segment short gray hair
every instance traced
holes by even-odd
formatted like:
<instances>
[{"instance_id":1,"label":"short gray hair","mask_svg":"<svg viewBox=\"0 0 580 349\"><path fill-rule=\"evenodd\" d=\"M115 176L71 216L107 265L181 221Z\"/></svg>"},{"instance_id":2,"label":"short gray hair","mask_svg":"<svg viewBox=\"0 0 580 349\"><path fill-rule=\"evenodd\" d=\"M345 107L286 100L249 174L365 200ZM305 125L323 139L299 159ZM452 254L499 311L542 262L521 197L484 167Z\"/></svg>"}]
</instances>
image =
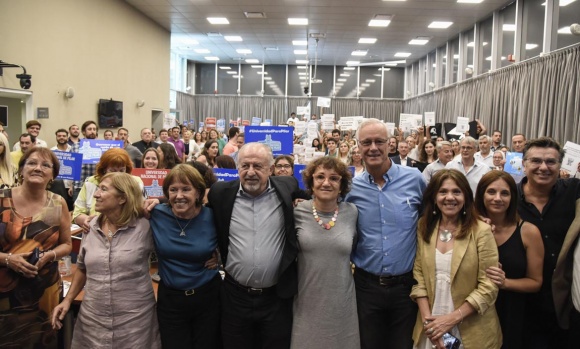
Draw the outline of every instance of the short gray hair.
<instances>
[{"instance_id":1,"label":"short gray hair","mask_svg":"<svg viewBox=\"0 0 580 349\"><path fill-rule=\"evenodd\" d=\"M272 149L267 145L262 143L253 142L244 144L239 150L238 155L239 162L242 158L245 153L246 152L250 150L262 150L266 152L268 164L271 166L274 164L274 159Z\"/></svg>"},{"instance_id":2,"label":"short gray hair","mask_svg":"<svg viewBox=\"0 0 580 349\"><path fill-rule=\"evenodd\" d=\"M437 152L440 152L443 146L450 146L451 148L452 144L448 141L439 141L441 142L437 142L436 147Z\"/></svg>"},{"instance_id":3,"label":"short gray hair","mask_svg":"<svg viewBox=\"0 0 580 349\"><path fill-rule=\"evenodd\" d=\"M475 147L477 145L477 141L472 137L471 136L467 136L460 140L460 145L465 142L466 142L470 144Z\"/></svg>"},{"instance_id":4,"label":"short gray hair","mask_svg":"<svg viewBox=\"0 0 580 349\"><path fill-rule=\"evenodd\" d=\"M386 131L387 135L387 139L390 138L390 133L385 123L384 124L381 120L374 118L367 118L369 119L364 119L359 125L356 134L359 135L362 128L372 125L380 124Z\"/></svg>"}]
</instances>

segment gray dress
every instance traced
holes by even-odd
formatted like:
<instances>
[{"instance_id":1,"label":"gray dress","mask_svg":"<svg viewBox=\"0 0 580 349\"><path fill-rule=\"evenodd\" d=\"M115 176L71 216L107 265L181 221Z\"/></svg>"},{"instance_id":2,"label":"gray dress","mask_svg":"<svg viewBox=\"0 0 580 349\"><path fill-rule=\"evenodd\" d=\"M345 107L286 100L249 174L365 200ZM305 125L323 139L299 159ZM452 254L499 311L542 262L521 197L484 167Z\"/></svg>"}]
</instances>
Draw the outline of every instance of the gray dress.
<instances>
[{"instance_id":1,"label":"gray dress","mask_svg":"<svg viewBox=\"0 0 580 349\"><path fill-rule=\"evenodd\" d=\"M328 231L315 222L312 212L312 200L301 202L294 210L299 249L298 260L298 293L294 301L294 314L291 347L296 349L319 348L329 349L336 348L355 349L360 347L359 331L354 283L350 263L350 255L355 241L358 212L354 204L348 203L340 203L336 225ZM323 213L319 211L319 216L326 224L333 216L335 212Z\"/></svg>"}]
</instances>

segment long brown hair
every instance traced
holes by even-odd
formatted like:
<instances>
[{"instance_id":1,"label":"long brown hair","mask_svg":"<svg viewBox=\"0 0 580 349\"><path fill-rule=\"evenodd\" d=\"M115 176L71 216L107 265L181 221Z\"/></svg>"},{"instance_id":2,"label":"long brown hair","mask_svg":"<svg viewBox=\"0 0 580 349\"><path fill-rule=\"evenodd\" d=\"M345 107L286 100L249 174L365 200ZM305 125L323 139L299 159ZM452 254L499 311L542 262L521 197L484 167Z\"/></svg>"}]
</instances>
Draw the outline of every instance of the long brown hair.
<instances>
[{"instance_id":1,"label":"long brown hair","mask_svg":"<svg viewBox=\"0 0 580 349\"><path fill-rule=\"evenodd\" d=\"M437 195L444 181L449 179L455 182L462 192L464 196L464 205L463 210L459 215L460 230L455 239L461 239L467 236L472 228L477 225L477 217L473 203L473 193L466 178L461 172L451 169L442 169L433 176L423 195L423 202L424 210L423 215L418 224L418 234L425 242L429 243L434 230L441 218L441 214L436 205Z\"/></svg>"},{"instance_id":2,"label":"long brown hair","mask_svg":"<svg viewBox=\"0 0 580 349\"><path fill-rule=\"evenodd\" d=\"M502 179L507 183L510 191L510 203L505 214L506 223L515 224L520 220L517 210L518 197L517 186L512 176L506 172L498 170L492 170L484 175L479 182L476 191L475 201L474 205L479 215L486 217L488 214L485 206L484 199L485 192L489 186L496 181Z\"/></svg>"}]
</instances>

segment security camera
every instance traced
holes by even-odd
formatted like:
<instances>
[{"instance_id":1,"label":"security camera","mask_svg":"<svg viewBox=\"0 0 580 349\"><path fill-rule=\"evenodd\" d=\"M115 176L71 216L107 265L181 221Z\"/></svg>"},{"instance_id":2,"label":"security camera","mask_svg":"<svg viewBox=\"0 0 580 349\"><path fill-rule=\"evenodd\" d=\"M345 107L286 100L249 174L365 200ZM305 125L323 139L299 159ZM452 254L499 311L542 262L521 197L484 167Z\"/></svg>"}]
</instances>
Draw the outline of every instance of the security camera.
<instances>
[{"instance_id":1,"label":"security camera","mask_svg":"<svg viewBox=\"0 0 580 349\"><path fill-rule=\"evenodd\" d=\"M304 87L304 93L308 95L309 91L309 87Z\"/></svg>"},{"instance_id":2,"label":"security camera","mask_svg":"<svg viewBox=\"0 0 580 349\"><path fill-rule=\"evenodd\" d=\"M20 84L21 88L26 89L30 89L31 85L31 75L27 74L19 74L15 76L20 79Z\"/></svg>"},{"instance_id":3,"label":"security camera","mask_svg":"<svg viewBox=\"0 0 580 349\"><path fill-rule=\"evenodd\" d=\"M473 69L470 67L469 67L465 68L465 70L466 74L470 75L473 74Z\"/></svg>"},{"instance_id":4,"label":"security camera","mask_svg":"<svg viewBox=\"0 0 580 349\"><path fill-rule=\"evenodd\" d=\"M580 24L576 23L575 23L571 25L570 26L570 32L574 35L580 35Z\"/></svg>"}]
</instances>

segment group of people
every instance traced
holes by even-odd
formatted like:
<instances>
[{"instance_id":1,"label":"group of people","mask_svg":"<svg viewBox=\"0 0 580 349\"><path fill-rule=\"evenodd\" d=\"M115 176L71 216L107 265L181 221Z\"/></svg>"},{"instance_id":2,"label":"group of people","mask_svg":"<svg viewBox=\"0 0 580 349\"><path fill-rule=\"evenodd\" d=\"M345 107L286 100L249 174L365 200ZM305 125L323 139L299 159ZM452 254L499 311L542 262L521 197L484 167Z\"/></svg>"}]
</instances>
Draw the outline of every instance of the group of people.
<instances>
[{"instance_id":1,"label":"group of people","mask_svg":"<svg viewBox=\"0 0 580 349\"><path fill-rule=\"evenodd\" d=\"M518 180L504 171L488 169L475 180L477 160L470 162L477 143L468 136L461 141L459 159L454 161L452 144L443 140L424 148L427 158L440 167L422 171L397 164L390 153L391 139L383 121L366 118L360 125L346 163L338 156L324 156L310 162L302 174L306 192L291 175L293 157L274 157L267 145L251 143L235 148L239 180L207 184L206 172L193 162L173 166L163 183L164 201L145 200L141 179L130 175L133 165L127 150L114 148L106 152L79 192L72 219L85 230L71 287L63 301L58 305L58 270L55 261L70 253L70 215L64 200L47 189L58 173L59 162L50 150L36 145L26 149L18 163L18 186L0 190L3 231L0 236L3 263L0 311L4 316L0 340L1 345L55 344L55 329L59 329L76 296L84 289L84 299L74 328L73 347L256 348L461 348L573 348L580 333L579 295L574 285L579 272L576 248L580 219L576 203L580 195L579 180L559 178L563 149L549 137L530 140L522 148L526 176ZM155 250L159 263L160 287L155 301L149 274L149 254ZM145 151L142 165L157 168L161 159ZM347 164L355 165L355 177ZM457 161L458 169L447 166Z\"/></svg>"}]
</instances>

